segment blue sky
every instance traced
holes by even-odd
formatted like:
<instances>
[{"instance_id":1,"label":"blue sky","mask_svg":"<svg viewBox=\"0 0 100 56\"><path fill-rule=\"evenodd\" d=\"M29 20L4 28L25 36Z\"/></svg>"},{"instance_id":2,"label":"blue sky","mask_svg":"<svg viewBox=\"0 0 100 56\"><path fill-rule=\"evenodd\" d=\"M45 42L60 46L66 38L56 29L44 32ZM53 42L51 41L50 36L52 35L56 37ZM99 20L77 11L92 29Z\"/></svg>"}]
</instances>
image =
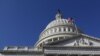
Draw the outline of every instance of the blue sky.
<instances>
[{"instance_id":1,"label":"blue sky","mask_svg":"<svg viewBox=\"0 0 100 56\"><path fill-rule=\"evenodd\" d=\"M75 21L75 22L79 28L87 34L92 36L99 37L100 37L100 0L0 0L0 48L3 48L5 46L33 46L38 39L39 37L40 32L45 28L50 21L54 20L55 15L58 8L62 11L63 15L64 18L71 17L73 17Z\"/></svg>"}]
</instances>

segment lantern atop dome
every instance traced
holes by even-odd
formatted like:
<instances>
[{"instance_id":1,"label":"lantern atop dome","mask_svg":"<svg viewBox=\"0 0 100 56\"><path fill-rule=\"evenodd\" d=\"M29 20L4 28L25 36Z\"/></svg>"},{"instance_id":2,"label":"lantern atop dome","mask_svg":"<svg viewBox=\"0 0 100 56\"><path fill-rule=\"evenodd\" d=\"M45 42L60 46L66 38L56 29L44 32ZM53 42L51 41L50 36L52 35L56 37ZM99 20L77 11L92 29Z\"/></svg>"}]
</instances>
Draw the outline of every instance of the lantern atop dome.
<instances>
[{"instance_id":1,"label":"lantern atop dome","mask_svg":"<svg viewBox=\"0 0 100 56\"><path fill-rule=\"evenodd\" d=\"M57 13L55 17L57 19L61 19L62 17L61 11L58 9Z\"/></svg>"}]
</instances>

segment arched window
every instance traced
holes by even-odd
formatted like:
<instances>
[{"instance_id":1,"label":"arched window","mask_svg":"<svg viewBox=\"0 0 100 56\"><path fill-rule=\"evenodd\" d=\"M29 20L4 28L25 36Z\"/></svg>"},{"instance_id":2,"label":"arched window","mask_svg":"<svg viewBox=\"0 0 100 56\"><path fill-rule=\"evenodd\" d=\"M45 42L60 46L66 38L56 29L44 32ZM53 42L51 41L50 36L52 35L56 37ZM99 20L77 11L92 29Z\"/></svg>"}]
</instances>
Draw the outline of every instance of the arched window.
<instances>
[{"instance_id":1,"label":"arched window","mask_svg":"<svg viewBox=\"0 0 100 56\"><path fill-rule=\"evenodd\" d=\"M59 32L61 32L61 28L59 28Z\"/></svg>"},{"instance_id":2,"label":"arched window","mask_svg":"<svg viewBox=\"0 0 100 56\"><path fill-rule=\"evenodd\" d=\"M60 40L64 39L64 37L59 37L59 41Z\"/></svg>"},{"instance_id":3,"label":"arched window","mask_svg":"<svg viewBox=\"0 0 100 56\"><path fill-rule=\"evenodd\" d=\"M52 42L52 39L49 39L48 42Z\"/></svg>"},{"instance_id":4,"label":"arched window","mask_svg":"<svg viewBox=\"0 0 100 56\"><path fill-rule=\"evenodd\" d=\"M57 41L59 39L57 38L53 38L53 41Z\"/></svg>"},{"instance_id":5,"label":"arched window","mask_svg":"<svg viewBox=\"0 0 100 56\"><path fill-rule=\"evenodd\" d=\"M41 47L42 47L42 43L38 46Z\"/></svg>"},{"instance_id":6,"label":"arched window","mask_svg":"<svg viewBox=\"0 0 100 56\"><path fill-rule=\"evenodd\" d=\"M74 32L74 29L72 29L72 32Z\"/></svg>"},{"instance_id":7,"label":"arched window","mask_svg":"<svg viewBox=\"0 0 100 56\"><path fill-rule=\"evenodd\" d=\"M63 29L64 33L66 30L65 26Z\"/></svg>"},{"instance_id":8,"label":"arched window","mask_svg":"<svg viewBox=\"0 0 100 56\"><path fill-rule=\"evenodd\" d=\"M69 33L70 29L68 26L68 31Z\"/></svg>"}]
</instances>

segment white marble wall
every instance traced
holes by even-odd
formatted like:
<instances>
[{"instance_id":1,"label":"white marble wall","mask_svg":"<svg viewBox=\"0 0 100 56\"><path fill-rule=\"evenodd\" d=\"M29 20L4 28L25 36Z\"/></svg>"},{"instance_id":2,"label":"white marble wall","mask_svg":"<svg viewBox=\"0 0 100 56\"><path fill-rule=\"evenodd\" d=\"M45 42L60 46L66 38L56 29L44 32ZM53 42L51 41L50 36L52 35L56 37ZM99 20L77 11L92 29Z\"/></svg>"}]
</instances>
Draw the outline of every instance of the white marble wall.
<instances>
[{"instance_id":1,"label":"white marble wall","mask_svg":"<svg viewBox=\"0 0 100 56\"><path fill-rule=\"evenodd\" d=\"M86 45L83 44L79 45L80 46L90 46L89 44L90 42L94 45L91 45L92 46L96 46L96 47L100 46L100 42L98 41L87 38L85 38L83 37L84 42L88 44ZM77 41L81 40L81 36L80 38L78 38L66 41L58 44L58 45L67 46L74 46L74 45L76 42ZM80 42L78 43L80 44Z\"/></svg>"}]
</instances>

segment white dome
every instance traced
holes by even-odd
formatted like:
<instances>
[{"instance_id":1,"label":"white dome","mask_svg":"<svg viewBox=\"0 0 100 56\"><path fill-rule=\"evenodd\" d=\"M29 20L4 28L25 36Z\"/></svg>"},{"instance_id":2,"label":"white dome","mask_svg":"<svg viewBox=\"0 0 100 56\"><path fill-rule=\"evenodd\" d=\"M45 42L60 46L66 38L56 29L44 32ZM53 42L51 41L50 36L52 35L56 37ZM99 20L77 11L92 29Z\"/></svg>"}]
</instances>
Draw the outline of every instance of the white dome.
<instances>
[{"instance_id":1,"label":"white dome","mask_svg":"<svg viewBox=\"0 0 100 56\"><path fill-rule=\"evenodd\" d=\"M51 36L57 34L62 35L61 34L62 33L66 33L66 35L71 35L79 33L81 33L81 32L76 26L73 22L73 20L69 20L72 18L67 18L69 19L58 19L54 20L48 24L46 28L44 30L40 35L39 41L40 40L46 38L49 36ZM70 22L69 23L69 21L70 21ZM60 33L60 34L59 34L59 33Z\"/></svg>"},{"instance_id":2,"label":"white dome","mask_svg":"<svg viewBox=\"0 0 100 56\"><path fill-rule=\"evenodd\" d=\"M72 23L68 23L68 20L66 19L58 19L54 20L47 25L46 29L57 26L66 25L64 26L70 25L70 26L74 24Z\"/></svg>"},{"instance_id":3,"label":"white dome","mask_svg":"<svg viewBox=\"0 0 100 56\"><path fill-rule=\"evenodd\" d=\"M43 45L44 42L52 42L58 40L72 37L77 35L77 33L81 33L81 32L76 26L73 22L73 19L71 18L66 19L62 18L61 14L59 12L58 15L57 13L55 17L56 19L49 23L45 29L43 30L39 37L39 39L36 45L37 47L41 47L39 46Z\"/></svg>"}]
</instances>

